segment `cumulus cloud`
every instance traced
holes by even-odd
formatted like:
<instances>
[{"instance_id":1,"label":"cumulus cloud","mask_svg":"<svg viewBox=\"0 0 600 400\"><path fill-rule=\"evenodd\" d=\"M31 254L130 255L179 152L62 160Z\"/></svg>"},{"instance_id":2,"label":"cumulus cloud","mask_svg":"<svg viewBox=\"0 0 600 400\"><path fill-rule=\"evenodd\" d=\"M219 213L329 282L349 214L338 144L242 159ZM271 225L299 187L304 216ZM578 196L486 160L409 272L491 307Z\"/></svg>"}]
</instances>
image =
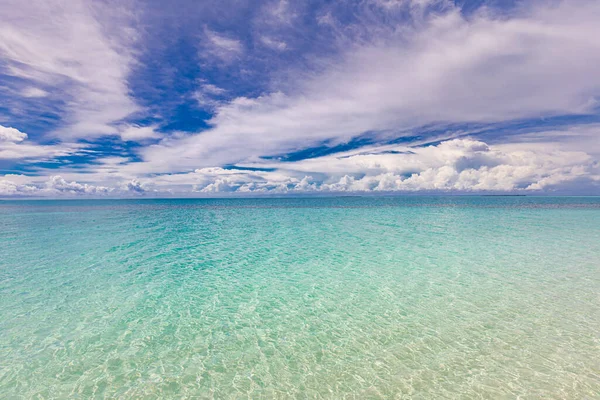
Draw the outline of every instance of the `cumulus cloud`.
<instances>
[{"instance_id":1,"label":"cumulus cloud","mask_svg":"<svg viewBox=\"0 0 600 400\"><path fill-rule=\"evenodd\" d=\"M30 195L34 195L39 189L34 186L16 182L14 181L18 180L18 175L7 175L3 177L8 179L0 179L0 196L17 196L21 195L25 196Z\"/></svg>"},{"instance_id":2,"label":"cumulus cloud","mask_svg":"<svg viewBox=\"0 0 600 400\"><path fill-rule=\"evenodd\" d=\"M5 127L0 124L0 142L10 142L14 143L21 142L27 139L28 135L14 128L10 127Z\"/></svg>"},{"instance_id":3,"label":"cumulus cloud","mask_svg":"<svg viewBox=\"0 0 600 400\"><path fill-rule=\"evenodd\" d=\"M188 179L191 178L198 182L193 187L194 192L207 193L283 193L303 190L305 191L316 190L317 186L311 183L312 178L306 176L301 178L274 171L251 171L236 169L224 169L219 167L199 169L188 175Z\"/></svg>"},{"instance_id":4,"label":"cumulus cloud","mask_svg":"<svg viewBox=\"0 0 600 400\"><path fill-rule=\"evenodd\" d=\"M126 184L126 189L131 192L138 193L144 193L146 190L143 185L142 183L135 179L133 179Z\"/></svg>"},{"instance_id":5,"label":"cumulus cloud","mask_svg":"<svg viewBox=\"0 0 600 400\"><path fill-rule=\"evenodd\" d=\"M84 144L64 143L49 145L43 145L28 141L28 135L14 128L6 127L0 125L0 160L34 160L41 161L58 157L76 154L86 147Z\"/></svg>"},{"instance_id":6,"label":"cumulus cloud","mask_svg":"<svg viewBox=\"0 0 600 400\"><path fill-rule=\"evenodd\" d=\"M106 187L76 183L78 182L68 182L60 176L52 176L46 184L46 193L88 194L106 194L111 192L111 189ZM45 189L39 189L43 191Z\"/></svg>"},{"instance_id":7,"label":"cumulus cloud","mask_svg":"<svg viewBox=\"0 0 600 400\"><path fill-rule=\"evenodd\" d=\"M231 175L214 179L215 184L204 186L210 190L235 188L242 191L271 187L276 191L327 191L338 192L439 190L444 191L528 191L558 188L562 184L584 179L596 187L600 179L600 164L587 154L580 151L564 151L553 149L539 151L529 150L503 150L502 146L494 147L480 141L469 139L454 139L432 146L421 147L383 146L290 163L261 163L262 168L278 168L278 179L269 180L269 172L263 172L260 181L249 179L250 173L242 177ZM289 176L287 181L279 177L284 171ZM322 177L317 180L312 177Z\"/></svg>"},{"instance_id":8,"label":"cumulus cloud","mask_svg":"<svg viewBox=\"0 0 600 400\"><path fill-rule=\"evenodd\" d=\"M146 148L140 154L154 172L183 171L205 166L229 164L264 155L280 154L327 141L343 142L367 132L394 132L399 135L411 133L415 128L430 124L471 123L488 123L546 116L591 112L597 105L596 96L600 96L600 73L596 67L600 62L600 42L594 38L599 36L600 2L583 0L531 6L510 18L482 12L467 18L456 8L428 15L421 24L405 28L366 44L350 46L342 57L332 60L316 73L300 72L285 92L268 93L256 98L239 98L217 107L215 116L209 121L213 128L200 134Z\"/></svg>"},{"instance_id":9,"label":"cumulus cloud","mask_svg":"<svg viewBox=\"0 0 600 400\"><path fill-rule=\"evenodd\" d=\"M201 168L184 174L164 174L146 178L125 180L125 174L114 172L126 165L123 159L107 162L108 170L103 165L78 176L82 178L90 177L90 173L96 179L120 177L122 183L114 182L112 186L94 185L67 180L60 176L51 176L44 185L37 181L18 179L6 175L2 181L3 195L48 195L64 193L74 195L106 195L125 196L129 194L149 193L153 195L194 194L204 195L235 194L274 194L297 193L450 191L461 192L518 192L527 193L550 192L579 183L600 193L600 163L585 152L558 150L550 147L545 149L518 149L497 145L489 145L481 141L470 139L452 139L433 146L409 147L396 145L374 146L353 151L294 162L273 162L261 161L250 166L225 168L217 167Z\"/></svg>"},{"instance_id":10,"label":"cumulus cloud","mask_svg":"<svg viewBox=\"0 0 600 400\"><path fill-rule=\"evenodd\" d=\"M596 159L583 151L560 150L554 146L524 147L520 148L512 145L491 145L475 139L452 139L436 145L410 147L398 145L372 146L346 152L292 162L262 160L231 168L214 167L202 168L186 173L157 175L147 179L158 192L168 190L172 193L222 194L332 192L405 192L409 191L516 192L554 191L574 184L600 191L600 165Z\"/></svg>"},{"instance_id":11,"label":"cumulus cloud","mask_svg":"<svg viewBox=\"0 0 600 400\"><path fill-rule=\"evenodd\" d=\"M110 187L96 184L84 183L72 180L68 180L59 175L43 176L31 176L13 174L9 175L0 176L0 196L11 197L17 196L28 197L83 196L92 197L115 196L119 197L126 196L133 194L137 195L145 193L147 191L144 184L134 179L124 183L120 186L116 186Z\"/></svg>"},{"instance_id":12,"label":"cumulus cloud","mask_svg":"<svg viewBox=\"0 0 600 400\"><path fill-rule=\"evenodd\" d=\"M114 189L106 187L88 184L83 184L73 181L67 181L61 176L39 177L32 177L14 174L0 177L0 196L28 196L41 197L70 195L73 196L86 195L101 196L113 193Z\"/></svg>"}]
</instances>

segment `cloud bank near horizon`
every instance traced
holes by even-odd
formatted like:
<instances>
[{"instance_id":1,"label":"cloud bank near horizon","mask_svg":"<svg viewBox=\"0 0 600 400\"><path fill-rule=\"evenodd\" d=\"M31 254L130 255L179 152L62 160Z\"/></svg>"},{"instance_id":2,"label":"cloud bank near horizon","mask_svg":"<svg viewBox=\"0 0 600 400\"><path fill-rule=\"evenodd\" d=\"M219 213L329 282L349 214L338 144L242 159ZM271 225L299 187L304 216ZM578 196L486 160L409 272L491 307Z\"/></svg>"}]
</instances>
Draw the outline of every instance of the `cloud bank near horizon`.
<instances>
[{"instance_id":1,"label":"cloud bank near horizon","mask_svg":"<svg viewBox=\"0 0 600 400\"><path fill-rule=\"evenodd\" d=\"M490 146L483 142L470 139L455 139L424 147L410 147L393 145L372 147L289 163L278 162L261 164L261 167L209 167L182 174L166 174L140 181L134 179L119 186L106 187L67 181L62 175L39 179L16 174L0 181L0 195L31 196L85 195L100 196L116 195L127 196L146 194L157 196L174 196L195 193L203 196L213 194L247 194L339 193L358 192L363 193L432 191L455 192L504 192L535 193L549 189L553 190L583 183L594 185L600 184L600 164L585 152L559 150L551 147L544 150L515 149L505 145Z\"/></svg>"}]
</instances>

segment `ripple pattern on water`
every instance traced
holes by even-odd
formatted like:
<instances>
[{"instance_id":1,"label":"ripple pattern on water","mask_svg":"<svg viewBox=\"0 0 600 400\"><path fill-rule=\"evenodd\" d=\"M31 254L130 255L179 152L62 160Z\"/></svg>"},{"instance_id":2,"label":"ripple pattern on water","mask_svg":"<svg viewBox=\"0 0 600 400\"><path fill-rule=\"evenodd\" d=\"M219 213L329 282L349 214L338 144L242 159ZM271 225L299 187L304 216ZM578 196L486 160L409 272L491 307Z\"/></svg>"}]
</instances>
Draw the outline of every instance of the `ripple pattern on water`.
<instances>
[{"instance_id":1,"label":"ripple pattern on water","mask_svg":"<svg viewBox=\"0 0 600 400\"><path fill-rule=\"evenodd\" d=\"M412 197L402 198L2 202L0 208L0 398L359 398L474 398L599 398L600 390L600 198L492 198Z\"/></svg>"}]
</instances>

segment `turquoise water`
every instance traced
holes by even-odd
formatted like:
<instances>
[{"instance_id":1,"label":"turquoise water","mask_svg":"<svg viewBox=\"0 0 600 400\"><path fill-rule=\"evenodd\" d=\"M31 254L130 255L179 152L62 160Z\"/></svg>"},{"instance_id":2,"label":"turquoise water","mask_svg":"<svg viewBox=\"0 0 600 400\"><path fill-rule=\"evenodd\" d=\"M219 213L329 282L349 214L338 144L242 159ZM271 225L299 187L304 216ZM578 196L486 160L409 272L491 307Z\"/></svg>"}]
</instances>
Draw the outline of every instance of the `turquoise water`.
<instances>
[{"instance_id":1,"label":"turquoise water","mask_svg":"<svg viewBox=\"0 0 600 400\"><path fill-rule=\"evenodd\" d=\"M88 201L0 201L0 398L312 398L465 398L600 398L600 198L458 197L417 197L297 199Z\"/></svg>"}]
</instances>

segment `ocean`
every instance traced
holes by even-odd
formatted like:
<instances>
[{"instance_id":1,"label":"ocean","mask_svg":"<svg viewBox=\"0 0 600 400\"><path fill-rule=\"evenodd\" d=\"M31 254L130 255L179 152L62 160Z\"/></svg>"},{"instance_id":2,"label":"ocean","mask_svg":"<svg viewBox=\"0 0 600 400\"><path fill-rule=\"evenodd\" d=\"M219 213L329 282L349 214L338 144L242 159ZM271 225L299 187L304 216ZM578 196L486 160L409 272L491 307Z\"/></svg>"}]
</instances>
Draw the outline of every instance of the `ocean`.
<instances>
[{"instance_id":1,"label":"ocean","mask_svg":"<svg viewBox=\"0 0 600 400\"><path fill-rule=\"evenodd\" d=\"M0 201L0 399L36 398L363 399L411 398L416 399L591 399L600 397L600 197L395 196L391 197L268 198L248 199Z\"/></svg>"}]
</instances>

